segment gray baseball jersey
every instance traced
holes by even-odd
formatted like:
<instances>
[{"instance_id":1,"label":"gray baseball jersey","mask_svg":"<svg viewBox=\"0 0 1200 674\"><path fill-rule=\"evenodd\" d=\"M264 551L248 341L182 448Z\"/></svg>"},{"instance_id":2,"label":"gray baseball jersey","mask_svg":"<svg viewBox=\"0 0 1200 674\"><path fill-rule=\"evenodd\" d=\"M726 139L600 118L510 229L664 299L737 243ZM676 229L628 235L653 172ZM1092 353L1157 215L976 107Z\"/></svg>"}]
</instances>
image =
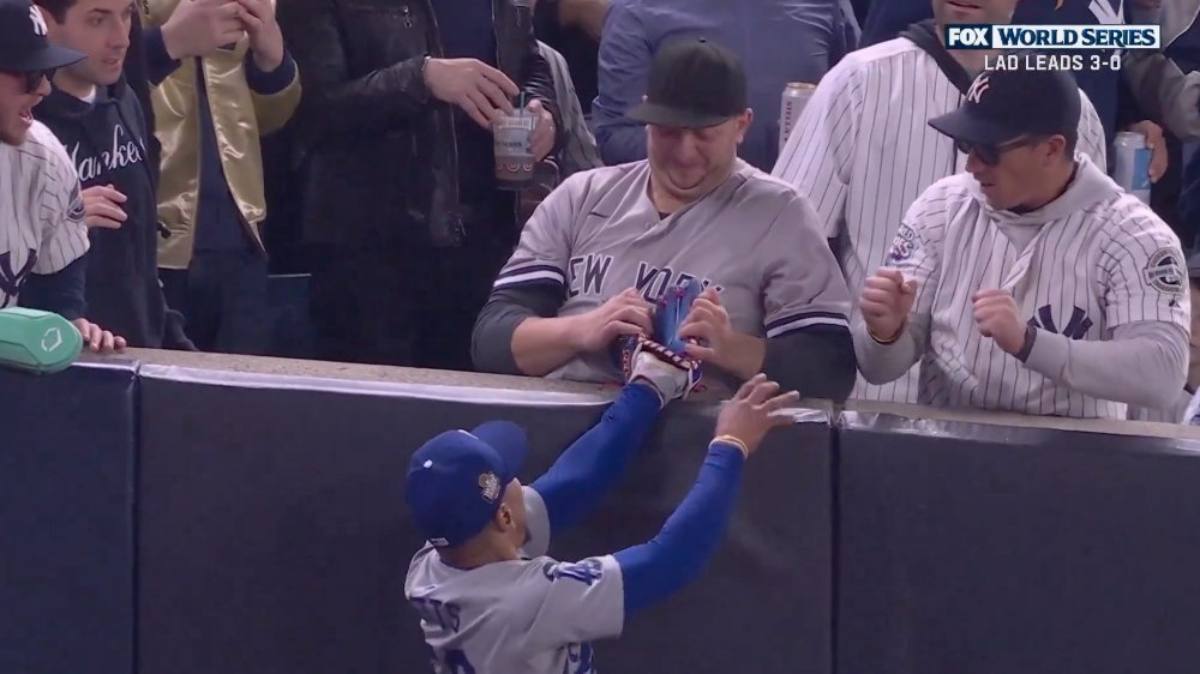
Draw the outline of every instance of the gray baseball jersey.
<instances>
[{"instance_id":1,"label":"gray baseball jersey","mask_svg":"<svg viewBox=\"0 0 1200 674\"><path fill-rule=\"evenodd\" d=\"M1081 159L1076 179L1061 198L1037 211L1020 215L990 208L973 177L964 173L937 182L916 201L905 218L885 263L919 285L908 327L915 340L920 372L919 403L948 407L977 407L1043 415L1123 419L1127 411L1119 387L1103 398L1087 395L1069 386L1070 371L1055 378L1046 376L1019 360L979 333L973 314L973 294L990 288L1010 291L1016 301L1021 319L1066 341L1109 341L1119 329L1150 323L1162 326L1178 351L1185 354L1190 325L1190 303L1181 249L1176 235L1141 201L1125 192L1086 158ZM856 338L862 371L876 367L877 348L857 325Z\"/></svg>"},{"instance_id":2,"label":"gray baseball jersey","mask_svg":"<svg viewBox=\"0 0 1200 674\"><path fill-rule=\"evenodd\" d=\"M523 560L493 563L470 570L460 570L444 564L434 547L427 545L413 557L406 580L405 594L420 616L426 642L433 649L433 669L436 674L591 674L595 672L590 641L620 636L624 620L624 590L620 567L612 556L593 558L576 563L562 563L545 556L550 528L542 498L531 487L523 487L530 540Z\"/></svg>"},{"instance_id":3,"label":"gray baseball jersey","mask_svg":"<svg viewBox=\"0 0 1200 674\"><path fill-rule=\"evenodd\" d=\"M519 246L494 283L496 288L551 282L562 286L565 300L558 315L569 316L590 311L629 288L637 288L648 301L654 301L668 288L699 279L705 287L716 286L735 331L771 339L814 325L848 326L849 296L833 255L817 228L812 207L794 189L738 159L730 177L710 193L667 218L662 217L647 194L651 169L647 161L583 172L569 178L543 202L523 230ZM586 354L549 376L586 381L619 381L621 375L611 354Z\"/></svg>"},{"instance_id":4,"label":"gray baseball jersey","mask_svg":"<svg viewBox=\"0 0 1200 674\"><path fill-rule=\"evenodd\" d=\"M899 38L850 53L821 80L772 172L810 197L826 237L838 240L836 249L855 306L864 280L881 266L901 220L911 203L935 181L964 170L967 157L957 152L952 141L927 125L929 119L958 109L963 96L928 53L907 38ZM1081 92L1083 107L1079 129L1079 149L1100 166L1105 166L1105 136L1101 121L1087 97ZM852 398L906 402L916 402L916 372L884 386L870 386L860 377Z\"/></svg>"},{"instance_id":5,"label":"gray baseball jersey","mask_svg":"<svg viewBox=\"0 0 1200 674\"><path fill-rule=\"evenodd\" d=\"M80 186L74 166L60 142L43 124L34 122L26 141L18 147L0 143L0 309L18 304L20 290L30 274L51 274L61 270L87 252L89 245Z\"/></svg>"}]
</instances>

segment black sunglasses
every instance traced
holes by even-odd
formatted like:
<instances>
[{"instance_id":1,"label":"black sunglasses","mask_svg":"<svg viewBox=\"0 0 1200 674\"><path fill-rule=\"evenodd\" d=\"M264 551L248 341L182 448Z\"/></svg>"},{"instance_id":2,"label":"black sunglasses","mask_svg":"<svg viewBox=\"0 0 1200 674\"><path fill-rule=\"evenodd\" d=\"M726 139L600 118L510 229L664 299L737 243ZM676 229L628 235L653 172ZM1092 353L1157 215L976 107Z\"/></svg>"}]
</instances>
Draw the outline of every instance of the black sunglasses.
<instances>
[{"instance_id":1,"label":"black sunglasses","mask_svg":"<svg viewBox=\"0 0 1200 674\"><path fill-rule=\"evenodd\" d=\"M44 78L48 80L52 80L56 72L57 68L50 69L19 72L11 72L12 75L24 78L26 93L33 94L39 89Z\"/></svg>"},{"instance_id":2,"label":"black sunglasses","mask_svg":"<svg viewBox=\"0 0 1200 674\"><path fill-rule=\"evenodd\" d=\"M1036 144L1041 139L1032 137L997 145L989 144L973 144L963 140L955 140L956 149L965 155L969 155L973 152L980 161L988 166L996 166L1005 152L1024 146Z\"/></svg>"}]
</instances>

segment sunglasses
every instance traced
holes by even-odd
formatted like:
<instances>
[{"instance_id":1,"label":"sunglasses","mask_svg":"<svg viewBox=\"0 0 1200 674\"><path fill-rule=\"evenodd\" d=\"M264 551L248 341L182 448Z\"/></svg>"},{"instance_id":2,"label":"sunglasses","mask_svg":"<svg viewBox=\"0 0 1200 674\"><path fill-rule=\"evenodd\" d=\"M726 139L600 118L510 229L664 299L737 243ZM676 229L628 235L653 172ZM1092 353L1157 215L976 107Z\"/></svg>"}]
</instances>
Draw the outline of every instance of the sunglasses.
<instances>
[{"instance_id":1,"label":"sunglasses","mask_svg":"<svg viewBox=\"0 0 1200 674\"><path fill-rule=\"evenodd\" d=\"M26 87L28 93L35 93L41 86L43 79L52 81L57 69L46 69L46 70L27 72L24 74Z\"/></svg>"},{"instance_id":2,"label":"sunglasses","mask_svg":"<svg viewBox=\"0 0 1200 674\"><path fill-rule=\"evenodd\" d=\"M32 94L36 92L41 86L43 79L52 80L55 74L57 69L51 69L39 70L20 72L9 72L14 76L24 79L26 93Z\"/></svg>"},{"instance_id":3,"label":"sunglasses","mask_svg":"<svg viewBox=\"0 0 1200 674\"><path fill-rule=\"evenodd\" d=\"M956 149L965 155L969 155L973 152L978 159L987 166L996 166L1004 153L1020 147L1033 145L1040 141L1037 137L1020 139L999 145L989 144L974 144L961 140L955 140Z\"/></svg>"}]
</instances>

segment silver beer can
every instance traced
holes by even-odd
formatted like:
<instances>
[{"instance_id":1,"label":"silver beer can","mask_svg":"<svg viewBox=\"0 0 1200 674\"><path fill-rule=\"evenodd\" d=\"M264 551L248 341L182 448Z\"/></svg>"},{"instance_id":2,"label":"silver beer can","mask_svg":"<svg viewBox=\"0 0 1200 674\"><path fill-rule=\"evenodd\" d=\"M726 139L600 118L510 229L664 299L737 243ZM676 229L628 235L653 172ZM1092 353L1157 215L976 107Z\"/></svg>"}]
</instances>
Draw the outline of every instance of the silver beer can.
<instances>
[{"instance_id":1,"label":"silver beer can","mask_svg":"<svg viewBox=\"0 0 1200 674\"><path fill-rule=\"evenodd\" d=\"M1115 166L1113 178L1121 187L1149 205L1151 197L1151 182L1149 171L1153 152L1148 148L1145 135L1135 132L1121 132L1116 135L1114 142Z\"/></svg>"},{"instance_id":2,"label":"silver beer can","mask_svg":"<svg viewBox=\"0 0 1200 674\"><path fill-rule=\"evenodd\" d=\"M816 88L815 84L799 82L793 82L786 85L782 95L779 125L779 151L782 152L792 131Z\"/></svg>"}]
</instances>

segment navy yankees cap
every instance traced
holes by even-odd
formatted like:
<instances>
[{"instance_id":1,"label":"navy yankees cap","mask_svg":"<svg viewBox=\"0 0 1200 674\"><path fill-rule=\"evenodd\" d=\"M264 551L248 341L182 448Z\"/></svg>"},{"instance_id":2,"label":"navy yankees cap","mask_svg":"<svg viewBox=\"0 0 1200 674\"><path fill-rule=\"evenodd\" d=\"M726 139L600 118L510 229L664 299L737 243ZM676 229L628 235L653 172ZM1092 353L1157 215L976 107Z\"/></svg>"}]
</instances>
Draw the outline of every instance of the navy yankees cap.
<instances>
[{"instance_id":1,"label":"navy yankees cap","mask_svg":"<svg viewBox=\"0 0 1200 674\"><path fill-rule=\"evenodd\" d=\"M703 38L683 38L667 42L654 57L649 72L646 99L627 113L629 118L645 123L670 127L703 128L723 123L745 112L748 105L747 80L741 61L731 50Z\"/></svg>"},{"instance_id":2,"label":"navy yankees cap","mask_svg":"<svg viewBox=\"0 0 1200 674\"><path fill-rule=\"evenodd\" d=\"M974 145L999 145L1023 136L1060 135L1074 137L1077 133L1081 112L1080 93L1075 80L1070 73L1060 70L1045 70L1027 67L1028 59L1022 59L1019 67L1012 70L997 70L984 72L975 79L958 110L929 120L930 126L952 139Z\"/></svg>"},{"instance_id":3,"label":"navy yankees cap","mask_svg":"<svg viewBox=\"0 0 1200 674\"><path fill-rule=\"evenodd\" d=\"M48 28L39 9L26 0L0 0L0 71L15 72L19 73L52 70L84 60L85 54L48 44Z\"/></svg>"},{"instance_id":4,"label":"navy yankees cap","mask_svg":"<svg viewBox=\"0 0 1200 674\"><path fill-rule=\"evenodd\" d=\"M426 442L411 457L407 476L406 499L418 527L432 545L443 547L461 544L482 531L497 511L506 487L516 476L529 449L525 432L512 422L492 421L481 425L470 431L458 430L444 432Z\"/></svg>"}]
</instances>

